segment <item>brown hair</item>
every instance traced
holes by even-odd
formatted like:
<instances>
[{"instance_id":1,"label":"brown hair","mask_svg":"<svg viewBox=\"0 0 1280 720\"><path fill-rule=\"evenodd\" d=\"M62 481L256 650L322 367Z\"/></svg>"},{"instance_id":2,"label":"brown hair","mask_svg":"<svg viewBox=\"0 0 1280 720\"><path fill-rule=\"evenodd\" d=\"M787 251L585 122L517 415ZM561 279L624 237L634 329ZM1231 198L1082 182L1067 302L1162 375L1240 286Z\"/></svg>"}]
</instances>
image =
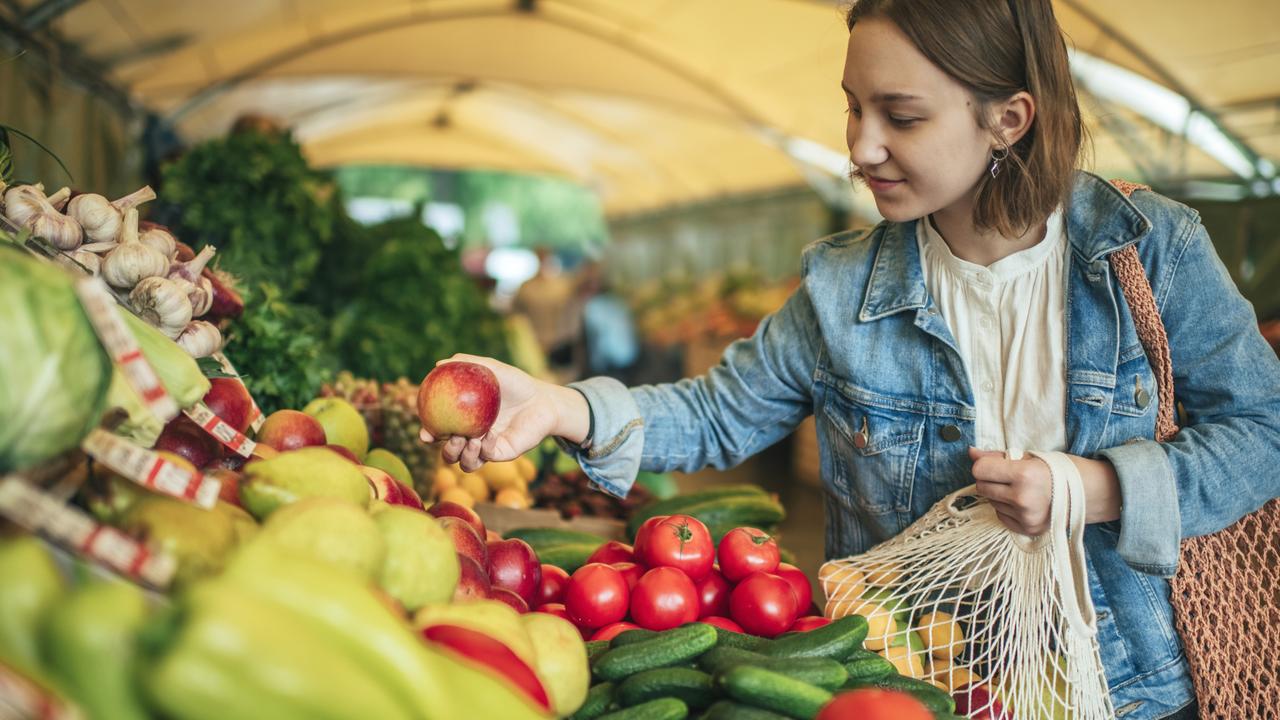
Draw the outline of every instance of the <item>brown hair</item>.
<instances>
[{"instance_id":1,"label":"brown hair","mask_svg":"<svg viewBox=\"0 0 1280 720\"><path fill-rule=\"evenodd\" d=\"M1049 0L859 0L848 9L846 20L850 31L857 21L880 16L893 22L932 63L969 90L977 101L978 124L991 130L986 108L1025 89L1036 101L1036 114L1028 132L1010 148L1003 170L994 178L985 173L975 201L973 224L980 229L993 229L1007 237L1016 237L1048 217L1058 205L1067 200L1086 138L1070 69L1065 41Z\"/></svg>"}]
</instances>

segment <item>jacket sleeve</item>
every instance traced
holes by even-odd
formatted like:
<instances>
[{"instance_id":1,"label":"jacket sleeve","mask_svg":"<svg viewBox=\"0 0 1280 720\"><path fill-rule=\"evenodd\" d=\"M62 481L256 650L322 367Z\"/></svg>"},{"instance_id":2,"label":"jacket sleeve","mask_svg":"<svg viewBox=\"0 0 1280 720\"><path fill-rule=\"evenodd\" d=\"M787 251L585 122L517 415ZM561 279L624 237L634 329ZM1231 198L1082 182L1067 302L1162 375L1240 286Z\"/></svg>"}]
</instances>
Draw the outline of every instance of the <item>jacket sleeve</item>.
<instances>
[{"instance_id":1,"label":"jacket sleeve","mask_svg":"<svg viewBox=\"0 0 1280 720\"><path fill-rule=\"evenodd\" d=\"M1140 440L1101 452L1117 469L1123 501L1118 551L1131 566L1143 572L1171 577L1176 570L1181 539L1220 531L1280 494L1280 361L1261 335L1253 308L1241 295L1215 251L1203 225L1193 217L1170 255L1171 268L1157 276L1152 288L1169 338L1176 398L1184 406L1188 422L1168 443ZM1177 514L1170 514L1170 498L1176 498Z\"/></svg>"},{"instance_id":2,"label":"jacket sleeve","mask_svg":"<svg viewBox=\"0 0 1280 720\"><path fill-rule=\"evenodd\" d=\"M765 318L752 336L731 343L719 364L704 375L675 383L626 388L613 379L595 378L570 385L583 393L592 409L593 435L586 447L566 448L576 455L589 478L602 490L624 497L639 471L694 471L710 465L721 469L733 466L784 437L812 412L811 383L820 342L820 330L808 292L802 283L778 312Z\"/></svg>"}]
</instances>

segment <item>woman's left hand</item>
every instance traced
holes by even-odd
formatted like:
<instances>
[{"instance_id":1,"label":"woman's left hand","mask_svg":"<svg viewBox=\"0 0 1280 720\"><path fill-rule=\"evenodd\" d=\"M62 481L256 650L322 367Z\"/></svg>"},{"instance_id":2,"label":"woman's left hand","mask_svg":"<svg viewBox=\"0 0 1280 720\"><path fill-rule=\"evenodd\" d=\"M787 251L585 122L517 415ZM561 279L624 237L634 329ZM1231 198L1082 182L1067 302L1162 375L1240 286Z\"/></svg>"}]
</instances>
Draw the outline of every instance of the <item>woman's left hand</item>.
<instances>
[{"instance_id":1,"label":"woman's left hand","mask_svg":"<svg viewBox=\"0 0 1280 720\"><path fill-rule=\"evenodd\" d=\"M1049 530L1052 492L1052 477L1048 464L1033 455L1019 460L1009 460L1004 452L979 450L970 446L969 454L974 463L972 471L978 494L988 499L1002 522L1012 531L1031 536L1039 535Z\"/></svg>"}]
</instances>

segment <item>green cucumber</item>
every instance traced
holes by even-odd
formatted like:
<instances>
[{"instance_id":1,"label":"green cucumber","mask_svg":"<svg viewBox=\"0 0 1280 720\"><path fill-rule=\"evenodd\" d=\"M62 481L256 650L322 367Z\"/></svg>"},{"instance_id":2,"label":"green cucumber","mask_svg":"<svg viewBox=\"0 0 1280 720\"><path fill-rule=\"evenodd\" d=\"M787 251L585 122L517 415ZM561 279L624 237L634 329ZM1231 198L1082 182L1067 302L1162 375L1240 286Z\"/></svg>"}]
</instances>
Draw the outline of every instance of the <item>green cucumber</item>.
<instances>
[{"instance_id":1,"label":"green cucumber","mask_svg":"<svg viewBox=\"0 0 1280 720\"><path fill-rule=\"evenodd\" d=\"M717 634L717 647L730 647L757 652L761 652L771 643L769 639L726 629L718 626L714 626Z\"/></svg>"},{"instance_id":2,"label":"green cucumber","mask_svg":"<svg viewBox=\"0 0 1280 720\"><path fill-rule=\"evenodd\" d=\"M859 615L849 615L836 620L824 626L774 640L762 653L772 657L787 657L791 658L814 657L842 660L853 650L861 646L867 635L868 624L865 618Z\"/></svg>"},{"instance_id":3,"label":"green cucumber","mask_svg":"<svg viewBox=\"0 0 1280 720\"><path fill-rule=\"evenodd\" d=\"M685 508L701 504L705 502L734 497L749 496L766 497L765 491L757 486L750 485L732 484L682 495L650 504L635 511L628 520L627 527L628 536L633 538L641 525L650 518L661 515L685 514Z\"/></svg>"},{"instance_id":4,"label":"green cucumber","mask_svg":"<svg viewBox=\"0 0 1280 720\"><path fill-rule=\"evenodd\" d=\"M569 544L593 544L598 547L605 542L605 538L589 533L556 528L534 527L525 527L511 530L504 534L505 539L519 539L523 540L535 548Z\"/></svg>"},{"instance_id":5,"label":"green cucumber","mask_svg":"<svg viewBox=\"0 0 1280 720\"><path fill-rule=\"evenodd\" d=\"M717 637L713 627L702 623L692 623L660 633L657 637L645 641L610 649L594 665L593 670L598 677L605 680L618 680L643 671L685 663L700 655L715 645Z\"/></svg>"},{"instance_id":6,"label":"green cucumber","mask_svg":"<svg viewBox=\"0 0 1280 720\"><path fill-rule=\"evenodd\" d=\"M848 659L844 664L848 677L848 682L852 683L863 682L871 682L897 673L896 667L888 660L875 653L864 651L867 656Z\"/></svg>"},{"instance_id":7,"label":"green cucumber","mask_svg":"<svg viewBox=\"0 0 1280 720\"><path fill-rule=\"evenodd\" d=\"M895 674L862 683L850 683L851 689L859 687L876 687L901 691L912 695L934 713L954 713L955 709L954 699L944 691L927 682Z\"/></svg>"},{"instance_id":8,"label":"green cucumber","mask_svg":"<svg viewBox=\"0 0 1280 720\"><path fill-rule=\"evenodd\" d=\"M562 544L539 548L534 548L540 562L557 566L571 574L586 563L591 554L600 546L596 544Z\"/></svg>"},{"instance_id":9,"label":"green cucumber","mask_svg":"<svg viewBox=\"0 0 1280 720\"><path fill-rule=\"evenodd\" d=\"M836 690L846 683L848 675L843 666L834 660L823 658L775 658L748 651L727 647L717 647L703 654L699 661L700 666L708 672L721 673L740 665L749 665L770 670L827 690Z\"/></svg>"},{"instance_id":10,"label":"green cucumber","mask_svg":"<svg viewBox=\"0 0 1280 720\"><path fill-rule=\"evenodd\" d=\"M625 707L635 706L661 697L673 697L683 701L689 708L705 708L714 702L717 696L711 676L698 670L683 668L660 668L638 673L629 677L618 686L617 695L619 703Z\"/></svg>"},{"instance_id":11,"label":"green cucumber","mask_svg":"<svg viewBox=\"0 0 1280 720\"><path fill-rule=\"evenodd\" d=\"M741 496L709 501L685 508L683 514L697 518L707 526L713 541L718 543L723 536L736 527L747 526L762 529L767 529L781 522L785 517L785 511L782 505L766 496Z\"/></svg>"},{"instance_id":12,"label":"green cucumber","mask_svg":"<svg viewBox=\"0 0 1280 720\"><path fill-rule=\"evenodd\" d=\"M773 671L747 665L739 665L715 676L715 683L733 700L803 720L808 720L816 716L822 707L833 698L832 693L804 682L799 681Z\"/></svg>"},{"instance_id":13,"label":"green cucumber","mask_svg":"<svg viewBox=\"0 0 1280 720\"><path fill-rule=\"evenodd\" d=\"M651 639L656 637L660 634L656 631L640 628L636 628L621 632L612 639L609 644L610 648L617 648Z\"/></svg>"},{"instance_id":14,"label":"green cucumber","mask_svg":"<svg viewBox=\"0 0 1280 720\"><path fill-rule=\"evenodd\" d=\"M600 655L609 649L609 643L605 641L589 641L585 643L589 663L594 660Z\"/></svg>"},{"instance_id":15,"label":"green cucumber","mask_svg":"<svg viewBox=\"0 0 1280 720\"><path fill-rule=\"evenodd\" d=\"M578 710L571 716L571 720L594 720L607 712L617 709L614 701L615 685L610 682L603 682L590 687L585 700Z\"/></svg>"},{"instance_id":16,"label":"green cucumber","mask_svg":"<svg viewBox=\"0 0 1280 720\"><path fill-rule=\"evenodd\" d=\"M661 698L638 705L613 712L600 716L597 720L682 720L688 716L688 707L681 700L674 698Z\"/></svg>"},{"instance_id":17,"label":"green cucumber","mask_svg":"<svg viewBox=\"0 0 1280 720\"><path fill-rule=\"evenodd\" d=\"M709 707L702 717L702 720L789 720L788 716L728 700L720 700Z\"/></svg>"}]
</instances>

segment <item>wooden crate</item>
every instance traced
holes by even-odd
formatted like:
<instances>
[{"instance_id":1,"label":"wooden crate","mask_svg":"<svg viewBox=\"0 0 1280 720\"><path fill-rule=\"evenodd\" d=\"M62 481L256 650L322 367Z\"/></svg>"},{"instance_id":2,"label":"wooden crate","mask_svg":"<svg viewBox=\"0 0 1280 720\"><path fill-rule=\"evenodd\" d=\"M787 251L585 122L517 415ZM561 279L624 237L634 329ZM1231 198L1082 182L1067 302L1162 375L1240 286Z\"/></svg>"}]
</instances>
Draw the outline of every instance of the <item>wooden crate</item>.
<instances>
[{"instance_id":1,"label":"wooden crate","mask_svg":"<svg viewBox=\"0 0 1280 720\"><path fill-rule=\"evenodd\" d=\"M483 502L476 504L475 509L485 524L486 528L503 535L507 532L517 528L539 527L562 529L588 533L599 536L605 540L626 540L625 523L616 519L590 516L582 516L566 521L558 511L544 508L518 509L499 506L492 503Z\"/></svg>"}]
</instances>

